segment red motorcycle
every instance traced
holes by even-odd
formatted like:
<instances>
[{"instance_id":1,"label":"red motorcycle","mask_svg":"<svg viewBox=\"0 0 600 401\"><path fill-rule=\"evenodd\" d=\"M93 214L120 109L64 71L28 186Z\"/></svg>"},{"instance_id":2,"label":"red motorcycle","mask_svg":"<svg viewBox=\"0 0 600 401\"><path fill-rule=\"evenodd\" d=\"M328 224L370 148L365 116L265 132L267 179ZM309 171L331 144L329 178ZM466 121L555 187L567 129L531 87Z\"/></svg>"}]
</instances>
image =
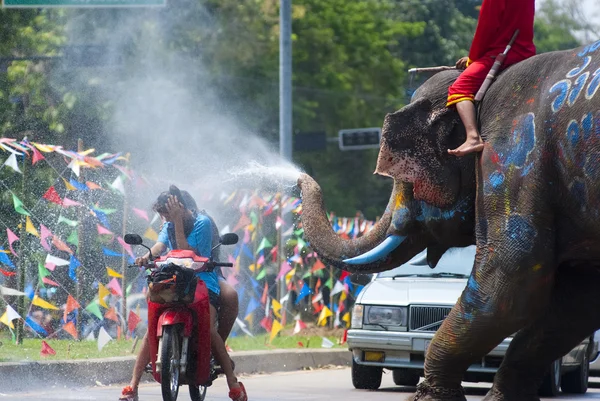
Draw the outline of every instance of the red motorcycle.
<instances>
[{"instance_id":1,"label":"red motorcycle","mask_svg":"<svg viewBox=\"0 0 600 401\"><path fill-rule=\"evenodd\" d=\"M165 255L155 259L151 259L145 267L148 274L147 279L149 286L148 319L148 337L151 355L151 373L156 381L161 383L163 401L176 401L180 385L188 384L191 401L201 401L205 399L207 389L222 371L215 363L211 351L209 298L207 288L204 282L196 277L197 272L210 271L218 266L233 267L232 263L215 262L210 258L202 257L189 250L172 250ZM238 234L228 233L220 237L220 242L212 250L222 245L232 245L238 242ZM126 234L124 240L127 244L145 246L141 237L136 234Z\"/></svg>"}]
</instances>

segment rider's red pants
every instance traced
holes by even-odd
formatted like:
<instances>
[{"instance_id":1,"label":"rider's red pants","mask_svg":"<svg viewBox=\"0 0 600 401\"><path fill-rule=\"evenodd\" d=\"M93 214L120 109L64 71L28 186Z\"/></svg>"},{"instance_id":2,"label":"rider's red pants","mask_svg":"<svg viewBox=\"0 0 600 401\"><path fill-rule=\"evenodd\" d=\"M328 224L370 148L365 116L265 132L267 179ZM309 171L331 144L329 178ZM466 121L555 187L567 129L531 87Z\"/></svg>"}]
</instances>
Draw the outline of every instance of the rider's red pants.
<instances>
[{"instance_id":1,"label":"rider's red pants","mask_svg":"<svg viewBox=\"0 0 600 401\"><path fill-rule=\"evenodd\" d=\"M447 108L459 102L467 100L473 101L476 93L480 88L485 80L494 63L495 59L490 56L485 56L469 64L467 68L462 72L453 84L449 88L448 93ZM500 69L504 69L523 60L523 59L509 52Z\"/></svg>"}]
</instances>

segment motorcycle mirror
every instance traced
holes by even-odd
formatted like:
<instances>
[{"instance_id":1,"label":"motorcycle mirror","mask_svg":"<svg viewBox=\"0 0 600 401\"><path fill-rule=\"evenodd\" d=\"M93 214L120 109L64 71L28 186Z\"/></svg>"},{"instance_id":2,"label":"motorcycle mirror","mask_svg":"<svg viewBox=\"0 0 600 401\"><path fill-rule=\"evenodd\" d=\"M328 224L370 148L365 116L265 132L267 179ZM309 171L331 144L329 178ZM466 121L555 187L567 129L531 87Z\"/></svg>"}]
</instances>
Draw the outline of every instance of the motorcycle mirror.
<instances>
[{"instance_id":1,"label":"motorcycle mirror","mask_svg":"<svg viewBox=\"0 0 600 401\"><path fill-rule=\"evenodd\" d=\"M130 245L142 245L143 241L142 237L137 234L126 234L124 237L124 242Z\"/></svg>"},{"instance_id":2,"label":"motorcycle mirror","mask_svg":"<svg viewBox=\"0 0 600 401\"><path fill-rule=\"evenodd\" d=\"M234 233L227 233L222 236L221 237L221 241L220 241L222 245L232 245L237 243L239 239L238 235Z\"/></svg>"}]
</instances>

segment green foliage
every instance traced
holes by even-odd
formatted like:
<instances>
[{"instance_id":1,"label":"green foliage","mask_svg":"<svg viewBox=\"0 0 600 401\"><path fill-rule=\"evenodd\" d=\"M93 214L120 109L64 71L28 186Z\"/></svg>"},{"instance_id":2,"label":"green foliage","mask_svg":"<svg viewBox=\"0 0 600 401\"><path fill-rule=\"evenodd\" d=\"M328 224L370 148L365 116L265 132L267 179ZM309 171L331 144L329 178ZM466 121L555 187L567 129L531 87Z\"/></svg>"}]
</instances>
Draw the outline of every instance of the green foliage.
<instances>
[{"instance_id":1,"label":"green foliage","mask_svg":"<svg viewBox=\"0 0 600 401\"><path fill-rule=\"evenodd\" d=\"M581 42L572 33L582 28L581 23L572 18L557 0L546 0L541 5L535 22L534 39L538 53L560 50L565 50L580 46Z\"/></svg>"}]
</instances>

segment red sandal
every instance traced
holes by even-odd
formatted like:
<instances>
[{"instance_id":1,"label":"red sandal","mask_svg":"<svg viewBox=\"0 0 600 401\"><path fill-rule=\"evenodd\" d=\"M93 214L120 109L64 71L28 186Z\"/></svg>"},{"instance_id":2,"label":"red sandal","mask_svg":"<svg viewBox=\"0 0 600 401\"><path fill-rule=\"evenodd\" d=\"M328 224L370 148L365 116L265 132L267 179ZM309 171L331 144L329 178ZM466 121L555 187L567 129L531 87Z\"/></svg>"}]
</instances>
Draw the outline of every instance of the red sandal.
<instances>
[{"instance_id":1,"label":"red sandal","mask_svg":"<svg viewBox=\"0 0 600 401\"><path fill-rule=\"evenodd\" d=\"M131 386L127 386L123 388L121 396L118 401L139 401L137 390L138 389L134 390Z\"/></svg>"},{"instance_id":2,"label":"red sandal","mask_svg":"<svg viewBox=\"0 0 600 401\"><path fill-rule=\"evenodd\" d=\"M238 383L240 387L230 390L229 394L229 398L233 401L248 401L248 399L246 391L244 386L242 382L238 382Z\"/></svg>"}]
</instances>

